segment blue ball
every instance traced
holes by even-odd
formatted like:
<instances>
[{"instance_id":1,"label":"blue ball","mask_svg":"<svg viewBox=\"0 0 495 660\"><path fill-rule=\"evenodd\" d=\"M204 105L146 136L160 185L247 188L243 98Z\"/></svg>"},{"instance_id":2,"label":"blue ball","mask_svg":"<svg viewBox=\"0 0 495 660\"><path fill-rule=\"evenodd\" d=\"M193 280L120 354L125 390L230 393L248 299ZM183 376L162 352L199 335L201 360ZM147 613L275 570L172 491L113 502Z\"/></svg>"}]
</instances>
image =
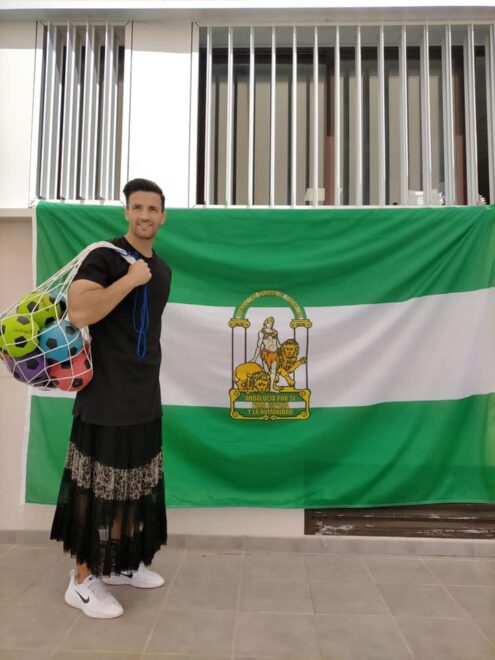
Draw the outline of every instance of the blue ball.
<instances>
[{"instance_id":1,"label":"blue ball","mask_svg":"<svg viewBox=\"0 0 495 660\"><path fill-rule=\"evenodd\" d=\"M40 333L38 337L39 347L44 352L48 364L53 364L59 362L63 362L77 355L82 351L83 345L83 337L81 332L67 321L57 321L45 327Z\"/></svg>"}]
</instances>

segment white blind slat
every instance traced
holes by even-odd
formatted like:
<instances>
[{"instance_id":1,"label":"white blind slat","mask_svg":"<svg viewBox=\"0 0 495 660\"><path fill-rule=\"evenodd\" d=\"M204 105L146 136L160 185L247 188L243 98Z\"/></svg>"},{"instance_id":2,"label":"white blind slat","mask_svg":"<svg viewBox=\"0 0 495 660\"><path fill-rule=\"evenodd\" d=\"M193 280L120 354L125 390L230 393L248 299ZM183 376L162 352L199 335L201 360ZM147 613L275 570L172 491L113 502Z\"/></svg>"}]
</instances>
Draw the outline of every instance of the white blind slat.
<instances>
[{"instance_id":1,"label":"white blind slat","mask_svg":"<svg viewBox=\"0 0 495 660\"><path fill-rule=\"evenodd\" d=\"M429 37L428 26L424 26L422 41L420 48L420 78L421 100L421 122L422 162L422 183L424 199L424 203L429 206L432 202L431 196L432 194L431 179L432 175L431 154L431 134L430 111L430 104L429 43Z\"/></svg>"},{"instance_id":2,"label":"white blind slat","mask_svg":"<svg viewBox=\"0 0 495 660\"><path fill-rule=\"evenodd\" d=\"M454 135L454 105L453 88L452 65L452 40L451 27L446 25L442 42L442 92L443 102L442 106L443 114L444 146L445 198L445 204L450 205L455 204L456 200L455 181L455 158Z\"/></svg>"}]
</instances>

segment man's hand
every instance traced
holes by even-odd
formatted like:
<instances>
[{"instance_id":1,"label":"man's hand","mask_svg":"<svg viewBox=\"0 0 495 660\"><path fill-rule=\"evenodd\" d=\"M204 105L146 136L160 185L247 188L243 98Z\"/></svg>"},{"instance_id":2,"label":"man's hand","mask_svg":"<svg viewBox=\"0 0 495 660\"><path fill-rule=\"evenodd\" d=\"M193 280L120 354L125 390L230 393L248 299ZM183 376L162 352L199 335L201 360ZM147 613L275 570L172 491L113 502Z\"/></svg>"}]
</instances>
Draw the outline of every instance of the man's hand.
<instances>
[{"instance_id":1,"label":"man's hand","mask_svg":"<svg viewBox=\"0 0 495 660\"><path fill-rule=\"evenodd\" d=\"M98 322L113 310L117 304L135 288L148 282L151 278L151 272L146 262L141 259L130 265L127 273L106 288L99 284L89 280L80 279L71 284L68 295L68 313L71 323L78 328Z\"/></svg>"},{"instance_id":2,"label":"man's hand","mask_svg":"<svg viewBox=\"0 0 495 660\"><path fill-rule=\"evenodd\" d=\"M135 287L146 284L152 277L150 269L147 263L142 259L137 260L137 261L130 265L127 275L127 277L132 284L133 287Z\"/></svg>"}]
</instances>

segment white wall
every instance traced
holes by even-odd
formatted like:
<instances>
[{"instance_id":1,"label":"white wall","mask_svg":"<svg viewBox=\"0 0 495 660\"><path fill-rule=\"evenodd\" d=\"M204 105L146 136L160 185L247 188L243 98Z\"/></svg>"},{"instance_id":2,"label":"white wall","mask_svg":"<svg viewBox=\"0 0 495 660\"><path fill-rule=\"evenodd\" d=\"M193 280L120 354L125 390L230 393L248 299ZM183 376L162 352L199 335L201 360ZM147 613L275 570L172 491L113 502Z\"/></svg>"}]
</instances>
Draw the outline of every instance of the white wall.
<instances>
[{"instance_id":1,"label":"white wall","mask_svg":"<svg viewBox=\"0 0 495 660\"><path fill-rule=\"evenodd\" d=\"M28 206L32 117L33 109L33 92L35 56L36 22L22 23L0 23L0 197L0 208L16 208Z\"/></svg>"},{"instance_id":2,"label":"white wall","mask_svg":"<svg viewBox=\"0 0 495 660\"><path fill-rule=\"evenodd\" d=\"M135 23L133 30L129 151L129 169L128 178L140 177L149 178L157 182L164 189L167 207L187 206L188 200L190 101L191 41L191 22L179 23Z\"/></svg>"}]
</instances>

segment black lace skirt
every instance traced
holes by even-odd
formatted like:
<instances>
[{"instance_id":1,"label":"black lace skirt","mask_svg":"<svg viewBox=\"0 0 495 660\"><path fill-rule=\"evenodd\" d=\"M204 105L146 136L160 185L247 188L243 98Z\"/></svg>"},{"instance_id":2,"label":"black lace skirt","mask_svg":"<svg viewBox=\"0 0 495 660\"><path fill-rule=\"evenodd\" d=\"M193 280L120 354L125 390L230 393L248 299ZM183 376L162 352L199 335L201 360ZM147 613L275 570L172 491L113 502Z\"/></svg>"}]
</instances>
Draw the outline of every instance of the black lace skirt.
<instances>
[{"instance_id":1,"label":"black lace skirt","mask_svg":"<svg viewBox=\"0 0 495 660\"><path fill-rule=\"evenodd\" d=\"M145 424L117 427L102 426L84 423L77 416L74 421L50 538L63 542L64 550L70 552L78 563L86 563L95 576L136 569L141 561L149 566L155 553L167 541L167 526L164 493L161 418Z\"/></svg>"}]
</instances>

